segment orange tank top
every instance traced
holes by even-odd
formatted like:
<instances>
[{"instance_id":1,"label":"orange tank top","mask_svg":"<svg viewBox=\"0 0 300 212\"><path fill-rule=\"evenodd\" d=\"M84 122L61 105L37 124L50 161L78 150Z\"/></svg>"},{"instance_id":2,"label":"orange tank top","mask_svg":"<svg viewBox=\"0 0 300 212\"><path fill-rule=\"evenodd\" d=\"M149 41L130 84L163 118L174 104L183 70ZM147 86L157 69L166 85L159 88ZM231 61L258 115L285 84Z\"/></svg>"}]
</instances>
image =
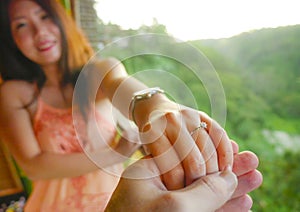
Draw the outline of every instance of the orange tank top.
<instances>
[{"instance_id":1,"label":"orange tank top","mask_svg":"<svg viewBox=\"0 0 300 212\"><path fill-rule=\"evenodd\" d=\"M36 114L34 118L34 131L40 146L41 150L54 152L61 153L82 152L84 147L91 148L87 145L91 145L95 146L95 142L92 144L90 139L88 139L88 134L91 135L90 131L87 126L83 118L80 114L73 113L72 108L60 109L62 108L56 108L47 104L40 98L38 98L38 105ZM98 131L93 133L99 135L100 135L100 139L105 139L105 142L113 143L115 138L116 132L115 127L97 112L94 113L96 122L96 126L92 127L92 129Z\"/></svg>"}]
</instances>

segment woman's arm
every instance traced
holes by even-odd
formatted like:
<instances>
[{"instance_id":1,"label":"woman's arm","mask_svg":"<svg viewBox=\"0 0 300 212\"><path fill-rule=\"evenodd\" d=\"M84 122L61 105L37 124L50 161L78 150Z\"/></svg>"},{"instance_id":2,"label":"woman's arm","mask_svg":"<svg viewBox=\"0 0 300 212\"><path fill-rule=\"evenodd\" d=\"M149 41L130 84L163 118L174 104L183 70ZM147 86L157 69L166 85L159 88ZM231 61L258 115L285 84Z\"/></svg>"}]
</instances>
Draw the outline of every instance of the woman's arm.
<instances>
[{"instance_id":1,"label":"woman's arm","mask_svg":"<svg viewBox=\"0 0 300 212\"><path fill-rule=\"evenodd\" d=\"M32 124L28 110L25 110L22 96L26 95L28 90L28 86L24 86L24 83L14 82L5 82L0 88L0 129L1 139L8 147L13 156L30 179L44 179L66 177L72 177L81 175L99 169L84 153L59 154L41 151L33 131ZM116 152L113 149L107 148L93 153L98 160L102 161L101 166L108 166L122 162L127 158L121 157L113 156L112 152ZM125 148L129 145L125 146L121 142L115 149L123 154L132 154L132 146Z\"/></svg>"}]
</instances>

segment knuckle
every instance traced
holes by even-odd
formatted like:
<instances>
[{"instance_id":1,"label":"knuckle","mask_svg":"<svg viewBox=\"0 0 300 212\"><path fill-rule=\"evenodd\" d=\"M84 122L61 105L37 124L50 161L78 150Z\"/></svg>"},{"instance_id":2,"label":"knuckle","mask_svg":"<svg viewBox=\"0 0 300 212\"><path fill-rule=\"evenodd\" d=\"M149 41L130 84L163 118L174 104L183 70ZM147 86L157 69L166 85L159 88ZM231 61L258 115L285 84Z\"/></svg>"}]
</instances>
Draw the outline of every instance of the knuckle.
<instances>
[{"instance_id":1,"label":"knuckle","mask_svg":"<svg viewBox=\"0 0 300 212\"><path fill-rule=\"evenodd\" d=\"M220 139L227 134L226 133L226 132L222 127L218 126L216 127L214 127L213 131L217 136L218 134L218 136Z\"/></svg>"},{"instance_id":2,"label":"knuckle","mask_svg":"<svg viewBox=\"0 0 300 212\"><path fill-rule=\"evenodd\" d=\"M218 156L216 151L214 150L210 151L209 151L204 154L204 157L207 163L208 160L215 161L217 162L218 160Z\"/></svg>"},{"instance_id":3,"label":"knuckle","mask_svg":"<svg viewBox=\"0 0 300 212\"><path fill-rule=\"evenodd\" d=\"M197 156L186 157L186 162L188 166L190 171L195 171L199 172L199 170L203 169L203 165L205 169L205 161L203 157L199 156L197 158Z\"/></svg>"},{"instance_id":4,"label":"knuckle","mask_svg":"<svg viewBox=\"0 0 300 212\"><path fill-rule=\"evenodd\" d=\"M169 113L168 111L165 115L166 121L167 119L168 124L173 124L171 125L177 126L178 124L178 119L177 114L174 113L176 112L171 111Z\"/></svg>"}]
</instances>

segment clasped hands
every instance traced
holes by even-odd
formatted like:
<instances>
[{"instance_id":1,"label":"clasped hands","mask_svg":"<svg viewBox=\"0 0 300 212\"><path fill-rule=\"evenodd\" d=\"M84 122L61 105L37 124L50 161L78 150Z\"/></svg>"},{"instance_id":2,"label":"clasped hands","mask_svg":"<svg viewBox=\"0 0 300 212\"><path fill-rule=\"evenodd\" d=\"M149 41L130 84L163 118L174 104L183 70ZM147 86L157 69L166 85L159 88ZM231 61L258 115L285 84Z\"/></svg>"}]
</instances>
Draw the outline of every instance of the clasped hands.
<instances>
[{"instance_id":1,"label":"clasped hands","mask_svg":"<svg viewBox=\"0 0 300 212\"><path fill-rule=\"evenodd\" d=\"M238 153L238 145L229 139L223 128L216 122L204 113L193 109L184 107L178 108L168 105L168 107L161 106L158 110L153 110L148 117L147 121L140 120L138 123L142 142L151 156L143 159L134 164L125 171L121 180L109 203L107 210L134 210L177 211L214 211L218 209L228 211L248 211L252 205L252 199L246 194L258 187L262 181L261 175L256 169L258 165L258 159L253 153L249 152ZM169 109L173 107L174 111ZM161 108L169 108L164 110Z\"/></svg>"}]
</instances>

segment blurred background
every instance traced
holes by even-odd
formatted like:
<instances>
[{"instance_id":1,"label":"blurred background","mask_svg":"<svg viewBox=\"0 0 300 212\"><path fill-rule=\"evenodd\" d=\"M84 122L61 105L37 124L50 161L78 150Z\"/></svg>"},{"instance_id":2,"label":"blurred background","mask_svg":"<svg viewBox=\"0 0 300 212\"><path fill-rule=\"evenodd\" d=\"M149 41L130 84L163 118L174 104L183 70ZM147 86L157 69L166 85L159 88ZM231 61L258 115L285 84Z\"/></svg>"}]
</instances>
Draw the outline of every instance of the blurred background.
<instances>
[{"instance_id":1,"label":"blurred background","mask_svg":"<svg viewBox=\"0 0 300 212\"><path fill-rule=\"evenodd\" d=\"M140 39L132 43L125 43L120 42L117 49L112 48L107 51L107 46L125 37L148 33L154 33L171 37L178 45L176 51L185 53L187 44L191 46L204 54L213 66L224 89L226 101L226 122L224 126L231 138L237 141L241 151L250 150L257 154L260 160L258 169L262 172L264 179L262 186L250 194L254 202L252 211L300 211L300 56L300 17L298 9L298 1L294 0L276 1L263 0L241 1L235 0L217 1L187 0L163 1L129 0L125 1L117 0L60 0L86 34L95 50L99 50L100 56L112 56L122 58L122 54L130 55L133 49L142 49L149 45L158 45L162 48L170 48L169 43L150 43L146 40ZM176 77L187 86L194 95L197 108L211 114L211 100L206 88L196 76L190 68L176 60L156 55L139 55L122 61L130 74L136 74L145 70L162 70L171 74ZM12 201L11 195L21 194L14 199L30 194L30 183L21 170L16 169L4 146L0 152L0 157L5 158L1 164L0 200ZM176 93L176 99L186 103L184 90L166 83L172 91ZM156 84L155 77L146 79L145 84ZM3 179L12 179L11 183Z\"/></svg>"},{"instance_id":2,"label":"blurred background","mask_svg":"<svg viewBox=\"0 0 300 212\"><path fill-rule=\"evenodd\" d=\"M257 154L260 160L259 170L263 173L264 180L262 186L250 194L254 201L252 211L300 211L300 64L300 16L297 10L299 2L295 0L279 1L260 0L244 1L233 0L219 1L188 0L182 1L164 1L154 0L150 1L130 0L126 1L114 0L97 0L95 6L99 20L99 28L100 49L112 42L124 37L144 33L157 33L172 36L182 43L186 42L201 51L209 60L217 72L225 91L227 109L227 115L225 127L230 137L237 141L241 151L250 150ZM210 114L211 110L211 105L205 88L186 66L168 58L145 55L128 59L124 62L128 71L133 74L142 70L155 69L162 70L172 73L185 83L195 96L198 108ZM146 40L139 43L129 44L120 48L123 52L130 51L130 48L141 48L148 44ZM174 87L178 95L185 99L184 90ZM179 46L175 51L181 51ZM159 42L162 49L164 44ZM181 45L183 53L185 47ZM116 51L114 55L119 56Z\"/></svg>"}]
</instances>

